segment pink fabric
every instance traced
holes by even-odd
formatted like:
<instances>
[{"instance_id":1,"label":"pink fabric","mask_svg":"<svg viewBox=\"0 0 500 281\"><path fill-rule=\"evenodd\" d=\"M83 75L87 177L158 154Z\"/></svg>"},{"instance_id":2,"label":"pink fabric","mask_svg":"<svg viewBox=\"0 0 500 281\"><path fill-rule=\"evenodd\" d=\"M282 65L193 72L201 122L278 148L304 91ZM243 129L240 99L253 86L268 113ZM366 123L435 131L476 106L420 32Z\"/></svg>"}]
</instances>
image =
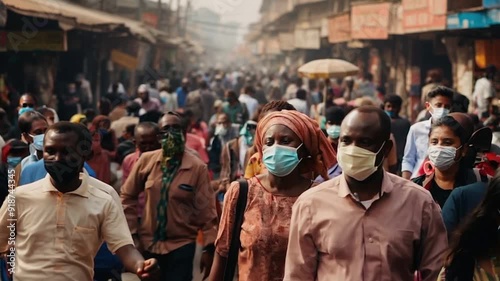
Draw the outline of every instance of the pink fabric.
<instances>
[{"instance_id":1,"label":"pink fabric","mask_svg":"<svg viewBox=\"0 0 500 281\"><path fill-rule=\"evenodd\" d=\"M123 175L122 178L122 185L124 185L126 181L129 176L131 171L138 160L140 156L140 151L136 149L136 152L132 154L127 155L124 159L122 166ZM143 210L145 203L145 196L143 191L139 195L137 208L138 216L140 219L142 216Z\"/></svg>"},{"instance_id":2,"label":"pink fabric","mask_svg":"<svg viewBox=\"0 0 500 281\"><path fill-rule=\"evenodd\" d=\"M191 133L187 133L186 138L186 147L187 147L197 152L201 159L204 163L208 163L209 162L209 158L206 149L204 139L197 135Z\"/></svg>"},{"instance_id":3,"label":"pink fabric","mask_svg":"<svg viewBox=\"0 0 500 281\"><path fill-rule=\"evenodd\" d=\"M104 149L103 149L99 151L94 151L93 157L88 161L87 162L91 168L95 171L97 179L107 184L111 184L111 178L110 161L111 155L112 153Z\"/></svg>"}]
</instances>

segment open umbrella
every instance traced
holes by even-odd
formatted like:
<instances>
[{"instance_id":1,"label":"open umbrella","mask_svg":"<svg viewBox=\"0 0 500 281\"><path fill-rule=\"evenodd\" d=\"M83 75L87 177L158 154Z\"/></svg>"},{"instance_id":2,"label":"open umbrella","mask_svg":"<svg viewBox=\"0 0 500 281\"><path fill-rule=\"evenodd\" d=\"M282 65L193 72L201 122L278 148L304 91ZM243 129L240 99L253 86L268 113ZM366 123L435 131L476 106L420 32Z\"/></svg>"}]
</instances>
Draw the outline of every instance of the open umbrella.
<instances>
[{"instance_id":1,"label":"open umbrella","mask_svg":"<svg viewBox=\"0 0 500 281\"><path fill-rule=\"evenodd\" d=\"M311 79L341 78L353 75L358 74L359 68L351 63L343 60L337 59L323 59L311 61L305 64L298 69L299 74L300 74L304 77Z\"/></svg>"}]
</instances>

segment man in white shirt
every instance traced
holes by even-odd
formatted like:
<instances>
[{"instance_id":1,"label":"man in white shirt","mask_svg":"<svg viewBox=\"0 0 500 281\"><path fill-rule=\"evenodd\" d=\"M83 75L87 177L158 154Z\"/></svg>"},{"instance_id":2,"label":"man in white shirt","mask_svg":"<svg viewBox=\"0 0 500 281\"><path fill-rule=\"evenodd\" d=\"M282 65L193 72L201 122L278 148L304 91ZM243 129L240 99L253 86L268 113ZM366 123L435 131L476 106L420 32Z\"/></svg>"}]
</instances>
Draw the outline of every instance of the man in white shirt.
<instances>
[{"instance_id":1,"label":"man in white shirt","mask_svg":"<svg viewBox=\"0 0 500 281\"><path fill-rule=\"evenodd\" d=\"M250 119L254 116L258 109L259 104L257 100L253 96L255 93L255 89L251 86L247 86L244 88L244 92L240 95L239 100L242 103L246 105L248 110L249 116Z\"/></svg>"},{"instance_id":2,"label":"man in white shirt","mask_svg":"<svg viewBox=\"0 0 500 281\"><path fill-rule=\"evenodd\" d=\"M431 119L416 123L410 127L406 142L402 164L402 177L408 180L419 176L419 171L427 155L429 140L429 135L432 122L449 114L452 103L454 91L453 90L443 86L438 86L429 92L427 96L426 108L432 116Z\"/></svg>"},{"instance_id":3,"label":"man in white shirt","mask_svg":"<svg viewBox=\"0 0 500 281\"><path fill-rule=\"evenodd\" d=\"M288 104L289 103L295 107L297 111L298 111L309 116L309 110L307 100L307 93L304 89L299 89L296 93L296 98L295 98L288 100Z\"/></svg>"},{"instance_id":4,"label":"man in white shirt","mask_svg":"<svg viewBox=\"0 0 500 281\"><path fill-rule=\"evenodd\" d=\"M116 194L108 193L105 184L99 181L90 179L87 173L81 173L84 162L91 155L92 137L86 126L62 121L51 126L46 133L44 145L44 164L48 174L44 179L19 187L12 191L0 210L0 228L9 230L0 232L0 251L6 253L16 280L51 280L55 281L80 280L93 280L93 260L104 239L112 252L118 256L127 270L136 273L142 280L158 280L159 268L156 259L145 260L134 246L123 211L116 201Z\"/></svg>"},{"instance_id":5,"label":"man in white shirt","mask_svg":"<svg viewBox=\"0 0 500 281\"><path fill-rule=\"evenodd\" d=\"M474 88L473 97L474 104L477 109L477 113L480 118L483 117L483 113L488 113L490 108L491 102L495 94L494 86L492 82L496 74L496 67L493 65L489 65L486 69L485 76L477 80Z\"/></svg>"}]
</instances>

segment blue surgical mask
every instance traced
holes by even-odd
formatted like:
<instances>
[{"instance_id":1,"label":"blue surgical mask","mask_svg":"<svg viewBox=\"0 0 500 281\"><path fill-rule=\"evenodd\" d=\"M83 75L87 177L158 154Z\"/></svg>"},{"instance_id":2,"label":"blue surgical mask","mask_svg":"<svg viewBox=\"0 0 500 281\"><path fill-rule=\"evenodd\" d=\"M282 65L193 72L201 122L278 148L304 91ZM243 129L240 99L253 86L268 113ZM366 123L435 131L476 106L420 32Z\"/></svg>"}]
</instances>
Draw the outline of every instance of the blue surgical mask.
<instances>
[{"instance_id":1,"label":"blue surgical mask","mask_svg":"<svg viewBox=\"0 0 500 281\"><path fill-rule=\"evenodd\" d=\"M293 171L294 171L301 161L298 156L298 150L302 145L296 148L276 144L266 148L263 152L263 162L268 171L272 174L279 177L284 177L288 175Z\"/></svg>"},{"instance_id":2,"label":"blue surgical mask","mask_svg":"<svg viewBox=\"0 0 500 281\"><path fill-rule=\"evenodd\" d=\"M33 111L35 110L31 107L23 107L19 109L18 114L19 116L26 112Z\"/></svg>"},{"instance_id":3,"label":"blue surgical mask","mask_svg":"<svg viewBox=\"0 0 500 281\"><path fill-rule=\"evenodd\" d=\"M390 111L385 111L387 115L391 118L395 117L394 116L394 112Z\"/></svg>"},{"instance_id":4,"label":"blue surgical mask","mask_svg":"<svg viewBox=\"0 0 500 281\"><path fill-rule=\"evenodd\" d=\"M341 127L337 125L333 125L327 128L327 133L330 138L334 139L338 139L340 135Z\"/></svg>"},{"instance_id":5,"label":"blue surgical mask","mask_svg":"<svg viewBox=\"0 0 500 281\"><path fill-rule=\"evenodd\" d=\"M245 141L247 146L252 146L254 142L254 136L249 133L247 134L245 134Z\"/></svg>"},{"instance_id":6,"label":"blue surgical mask","mask_svg":"<svg viewBox=\"0 0 500 281\"><path fill-rule=\"evenodd\" d=\"M15 167L22 161L22 157L20 157L8 156L7 158L7 162L10 168L11 167Z\"/></svg>"},{"instance_id":7,"label":"blue surgical mask","mask_svg":"<svg viewBox=\"0 0 500 281\"><path fill-rule=\"evenodd\" d=\"M33 146L36 150L41 151L43 151L43 148L44 134L38 134L40 135L31 136L33 139Z\"/></svg>"}]
</instances>

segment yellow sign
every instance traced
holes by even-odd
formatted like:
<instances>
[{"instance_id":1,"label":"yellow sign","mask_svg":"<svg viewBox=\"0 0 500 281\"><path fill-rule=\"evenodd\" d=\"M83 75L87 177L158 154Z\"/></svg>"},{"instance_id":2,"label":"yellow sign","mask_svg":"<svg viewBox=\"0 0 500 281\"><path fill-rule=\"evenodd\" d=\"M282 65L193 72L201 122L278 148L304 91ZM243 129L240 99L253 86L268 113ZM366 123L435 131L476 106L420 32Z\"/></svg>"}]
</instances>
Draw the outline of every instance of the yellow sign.
<instances>
[{"instance_id":1,"label":"yellow sign","mask_svg":"<svg viewBox=\"0 0 500 281\"><path fill-rule=\"evenodd\" d=\"M118 50L112 50L111 55L111 61L128 69L132 70L136 70L138 65L138 62L136 58L120 51Z\"/></svg>"},{"instance_id":2,"label":"yellow sign","mask_svg":"<svg viewBox=\"0 0 500 281\"><path fill-rule=\"evenodd\" d=\"M4 34L0 36L3 40L7 47L7 50L12 51L38 51L36 50L45 51L67 51L67 40L66 35L64 31L35 31L31 32L13 31L4 31ZM0 46L4 44L0 44Z\"/></svg>"}]
</instances>

